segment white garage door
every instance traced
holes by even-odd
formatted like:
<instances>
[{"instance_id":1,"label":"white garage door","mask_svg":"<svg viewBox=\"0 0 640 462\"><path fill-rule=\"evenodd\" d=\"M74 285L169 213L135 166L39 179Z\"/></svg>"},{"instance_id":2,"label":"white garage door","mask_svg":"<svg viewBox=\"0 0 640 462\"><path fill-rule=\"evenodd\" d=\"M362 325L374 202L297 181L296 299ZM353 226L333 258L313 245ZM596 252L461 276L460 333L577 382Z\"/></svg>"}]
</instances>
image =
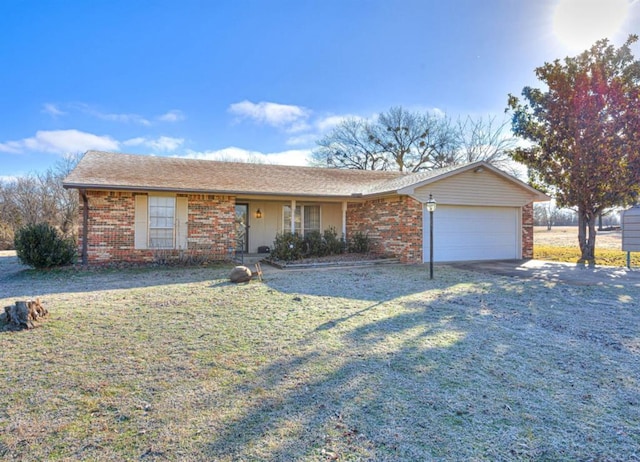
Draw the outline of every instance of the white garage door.
<instances>
[{"instance_id":1,"label":"white garage door","mask_svg":"<svg viewBox=\"0 0 640 462\"><path fill-rule=\"evenodd\" d=\"M438 206L434 214L434 261L492 260L521 258L519 208L509 207L475 207L453 206ZM429 213L424 209L424 248L423 253L425 262L429 262Z\"/></svg>"}]
</instances>

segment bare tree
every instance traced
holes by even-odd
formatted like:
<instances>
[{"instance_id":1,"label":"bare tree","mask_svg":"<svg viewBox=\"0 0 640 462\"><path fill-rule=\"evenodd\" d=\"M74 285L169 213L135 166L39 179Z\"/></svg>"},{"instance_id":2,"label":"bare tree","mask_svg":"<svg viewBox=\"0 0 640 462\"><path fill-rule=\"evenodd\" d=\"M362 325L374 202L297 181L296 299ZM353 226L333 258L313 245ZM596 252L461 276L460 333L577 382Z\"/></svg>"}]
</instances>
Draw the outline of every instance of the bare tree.
<instances>
[{"instance_id":1,"label":"bare tree","mask_svg":"<svg viewBox=\"0 0 640 462\"><path fill-rule=\"evenodd\" d=\"M77 164L81 157L81 154L72 154L64 157L53 166L43 173L26 175L0 185L0 227L3 231L2 235L6 242L20 228L28 224L47 223L58 228L65 236L71 236L76 232L79 208L79 203L77 191L64 189L62 185L63 180Z\"/></svg>"},{"instance_id":2,"label":"bare tree","mask_svg":"<svg viewBox=\"0 0 640 462\"><path fill-rule=\"evenodd\" d=\"M374 141L373 134L374 129L371 123L363 119L353 118L347 118L339 124L327 135L317 142L318 147L311 156L315 165L348 169L371 170L385 170L389 169L389 163L379 145Z\"/></svg>"},{"instance_id":3,"label":"bare tree","mask_svg":"<svg viewBox=\"0 0 640 462\"><path fill-rule=\"evenodd\" d=\"M546 226L547 230L551 230L552 226L556 225L557 218L560 214L560 211L557 207L554 201L543 203L538 203L534 204L534 223L538 226Z\"/></svg>"},{"instance_id":4,"label":"bare tree","mask_svg":"<svg viewBox=\"0 0 640 462\"><path fill-rule=\"evenodd\" d=\"M509 167L508 151L516 146L514 139L505 128L506 123L497 124L495 118L461 119L454 125L448 116L424 112L412 112L400 107L393 107L386 112L380 114L375 121L351 118L344 121L317 142L318 147L313 154L314 163L318 165L341 168L380 170L395 170L412 172L435 169L482 160L502 168Z\"/></svg>"},{"instance_id":5,"label":"bare tree","mask_svg":"<svg viewBox=\"0 0 640 462\"><path fill-rule=\"evenodd\" d=\"M518 141L510 134L510 121L497 122L495 117L483 117L475 118L469 117L458 119L456 130L456 143L458 147L457 163L470 163L478 161L484 161L504 170L512 170L513 162L508 153L516 147Z\"/></svg>"},{"instance_id":6,"label":"bare tree","mask_svg":"<svg viewBox=\"0 0 640 462\"><path fill-rule=\"evenodd\" d=\"M455 137L447 117L439 117L429 113L410 112L400 107L393 107L387 112L379 115L377 124L373 126L372 134L374 143L379 146L386 157L393 160L397 170L414 172L422 170L428 170L447 166L455 163Z\"/></svg>"},{"instance_id":7,"label":"bare tree","mask_svg":"<svg viewBox=\"0 0 640 462\"><path fill-rule=\"evenodd\" d=\"M77 229L79 206L79 199L77 190L63 188L62 183L64 179L75 167L84 155L80 153L66 155L54 165L53 169L48 170L41 180L47 185L47 189L53 198L56 211L55 224L64 235L71 235L75 233Z\"/></svg>"}]
</instances>

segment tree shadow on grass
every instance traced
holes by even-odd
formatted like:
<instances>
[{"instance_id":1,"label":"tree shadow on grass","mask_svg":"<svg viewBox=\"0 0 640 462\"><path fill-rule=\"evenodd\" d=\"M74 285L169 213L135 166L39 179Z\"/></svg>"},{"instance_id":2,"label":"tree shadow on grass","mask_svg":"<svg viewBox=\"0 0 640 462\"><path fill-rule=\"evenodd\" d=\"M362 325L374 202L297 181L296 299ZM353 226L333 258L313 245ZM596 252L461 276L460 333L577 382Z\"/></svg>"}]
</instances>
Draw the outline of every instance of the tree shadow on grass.
<instances>
[{"instance_id":1,"label":"tree shadow on grass","mask_svg":"<svg viewBox=\"0 0 640 462\"><path fill-rule=\"evenodd\" d=\"M279 292L302 296L329 297L343 299L368 300L374 302L388 301L401 296L405 296L449 284L451 274L456 273L448 269L444 269L442 279L428 280L428 268L424 265L389 265L360 268L341 268L332 270L308 271L301 273L282 271L265 276L265 284Z\"/></svg>"},{"instance_id":2,"label":"tree shadow on grass","mask_svg":"<svg viewBox=\"0 0 640 462\"><path fill-rule=\"evenodd\" d=\"M212 459L231 460L361 459L366 460L505 460L614 458L635 452L640 436L640 407L638 351L617 348L603 339L631 323L637 328L639 319L630 312L607 324L583 309L583 298L591 296L581 288L567 288L563 294L543 283L492 278L473 285L449 280L430 290L389 284L388 297L339 317L331 316L306 332L302 340L255 372L255 377L233 387L224 394L242 409L215 425L219 429L201 451ZM354 297L352 290L329 288L326 284L304 289L273 281L271 287L311 296ZM575 317L590 325L591 338L567 319ZM554 300L564 300L563 304L554 308ZM386 277L398 274L386 271Z\"/></svg>"},{"instance_id":3,"label":"tree shadow on grass","mask_svg":"<svg viewBox=\"0 0 640 462\"><path fill-rule=\"evenodd\" d=\"M68 267L45 270L36 270L20 265L16 256L0 255L0 300L4 298L11 300L17 297L43 297L54 294L67 293L92 292L106 290L122 290L185 283L192 283L227 279L231 266L226 264L215 264L208 266L160 266L102 267L83 268L79 267Z\"/></svg>"}]
</instances>

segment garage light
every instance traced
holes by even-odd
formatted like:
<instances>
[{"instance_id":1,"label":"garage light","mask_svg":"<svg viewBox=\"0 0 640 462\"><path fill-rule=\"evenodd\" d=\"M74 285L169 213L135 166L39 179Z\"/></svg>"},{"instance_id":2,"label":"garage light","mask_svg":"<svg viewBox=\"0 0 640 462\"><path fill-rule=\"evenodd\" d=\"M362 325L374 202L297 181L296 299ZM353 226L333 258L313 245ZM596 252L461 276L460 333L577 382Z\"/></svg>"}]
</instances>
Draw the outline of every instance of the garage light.
<instances>
[{"instance_id":1,"label":"garage light","mask_svg":"<svg viewBox=\"0 0 640 462\"><path fill-rule=\"evenodd\" d=\"M431 193L430 193L428 201L426 203L426 207L428 212L433 213L436 209L436 202L433 198Z\"/></svg>"}]
</instances>

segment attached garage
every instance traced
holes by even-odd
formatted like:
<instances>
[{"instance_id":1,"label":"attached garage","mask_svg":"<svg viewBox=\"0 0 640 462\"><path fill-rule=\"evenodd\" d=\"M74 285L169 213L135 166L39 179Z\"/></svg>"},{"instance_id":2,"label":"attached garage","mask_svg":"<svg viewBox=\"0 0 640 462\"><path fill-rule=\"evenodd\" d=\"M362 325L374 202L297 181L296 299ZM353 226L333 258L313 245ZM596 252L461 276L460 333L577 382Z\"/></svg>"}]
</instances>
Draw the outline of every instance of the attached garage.
<instances>
[{"instance_id":1,"label":"attached garage","mask_svg":"<svg viewBox=\"0 0 640 462\"><path fill-rule=\"evenodd\" d=\"M516 207L448 206L438 206L434 218L434 261L494 260L499 259L518 259L522 257L520 223L521 209ZM423 252L425 262L430 260L429 225L429 212L423 212L425 236L423 240L424 246Z\"/></svg>"},{"instance_id":2,"label":"attached garage","mask_svg":"<svg viewBox=\"0 0 640 462\"><path fill-rule=\"evenodd\" d=\"M424 180L398 190L425 205L431 194L438 205L434 214L434 262L485 260L497 260L530 258L532 250L532 203L536 201L547 201L548 197L528 185L488 164L477 163L443 172L430 176L426 172ZM430 218L427 209L422 210L422 261L430 262Z\"/></svg>"}]
</instances>

